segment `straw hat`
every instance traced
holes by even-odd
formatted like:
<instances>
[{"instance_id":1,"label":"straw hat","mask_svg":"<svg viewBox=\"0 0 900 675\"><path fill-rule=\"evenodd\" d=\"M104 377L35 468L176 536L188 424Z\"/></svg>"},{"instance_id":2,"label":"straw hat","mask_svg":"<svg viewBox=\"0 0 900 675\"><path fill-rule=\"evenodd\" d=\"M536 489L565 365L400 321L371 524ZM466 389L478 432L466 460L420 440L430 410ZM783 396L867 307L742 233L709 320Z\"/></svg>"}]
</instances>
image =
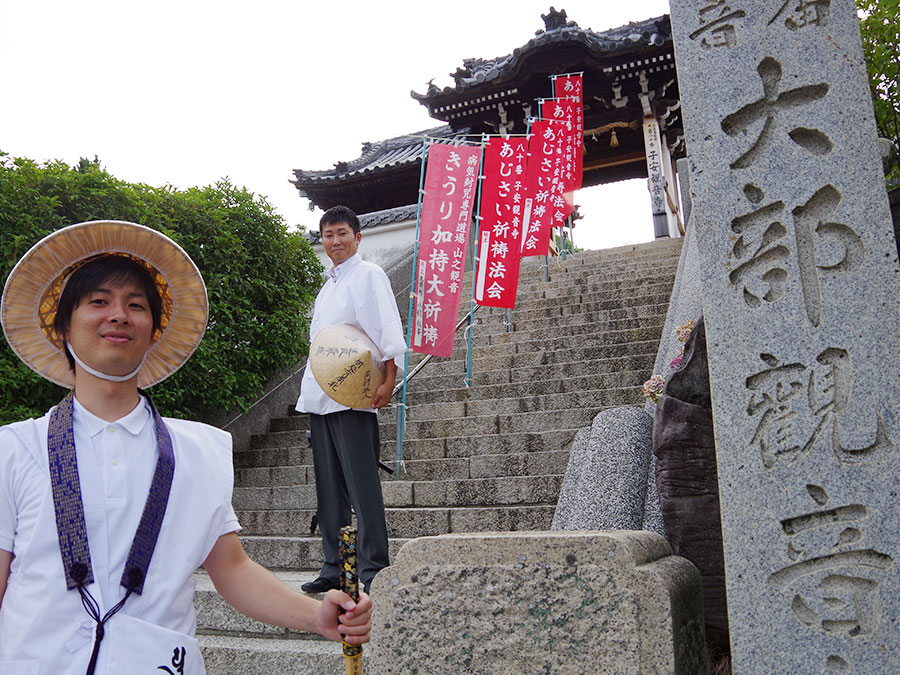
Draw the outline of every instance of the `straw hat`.
<instances>
[{"instance_id":1,"label":"straw hat","mask_svg":"<svg viewBox=\"0 0 900 675\"><path fill-rule=\"evenodd\" d=\"M18 262L7 279L0 304L0 317L4 334L12 349L27 366L48 380L68 388L74 388L74 376L64 352L64 341L53 328L60 296L71 273L83 264L101 255L117 254L134 259L146 267L156 285L162 300L161 327L137 378L138 387L148 387L163 380L183 365L195 350L205 332L208 310L206 289L197 267L181 247L160 232L138 224L120 221L91 221L65 227L52 233L33 246Z\"/></svg>"},{"instance_id":2,"label":"straw hat","mask_svg":"<svg viewBox=\"0 0 900 675\"><path fill-rule=\"evenodd\" d=\"M314 337L310 346L310 365L315 379L326 394L339 403L351 408L369 408L376 390L384 381L382 355L379 349L361 329L350 324L334 324L319 331Z\"/></svg>"}]
</instances>

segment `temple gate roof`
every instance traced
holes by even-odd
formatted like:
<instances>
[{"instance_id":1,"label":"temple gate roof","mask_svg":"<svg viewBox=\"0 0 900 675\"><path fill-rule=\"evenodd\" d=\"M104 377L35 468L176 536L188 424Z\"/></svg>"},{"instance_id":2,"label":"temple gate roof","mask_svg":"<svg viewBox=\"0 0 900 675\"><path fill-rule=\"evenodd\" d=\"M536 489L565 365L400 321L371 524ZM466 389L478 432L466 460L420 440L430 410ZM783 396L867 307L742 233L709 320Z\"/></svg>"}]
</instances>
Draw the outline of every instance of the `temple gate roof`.
<instances>
[{"instance_id":1,"label":"temple gate roof","mask_svg":"<svg viewBox=\"0 0 900 675\"><path fill-rule=\"evenodd\" d=\"M525 133L529 117L537 113L536 99L552 97L551 75L580 72L584 75L585 134L584 187L647 175L641 122L647 114L657 117L665 140L676 157L683 154L682 130L670 23L667 15L600 32L581 28L562 11L551 8L534 37L508 55L491 59L469 58L451 75L454 85L441 88L430 82L424 95L412 91L410 96L426 107L431 116L445 125L364 145L360 156L353 161L336 163L332 169L319 171L295 170L293 182L300 193L322 209L341 203L363 214L417 203L423 136L452 141L459 138L501 133Z\"/></svg>"}]
</instances>

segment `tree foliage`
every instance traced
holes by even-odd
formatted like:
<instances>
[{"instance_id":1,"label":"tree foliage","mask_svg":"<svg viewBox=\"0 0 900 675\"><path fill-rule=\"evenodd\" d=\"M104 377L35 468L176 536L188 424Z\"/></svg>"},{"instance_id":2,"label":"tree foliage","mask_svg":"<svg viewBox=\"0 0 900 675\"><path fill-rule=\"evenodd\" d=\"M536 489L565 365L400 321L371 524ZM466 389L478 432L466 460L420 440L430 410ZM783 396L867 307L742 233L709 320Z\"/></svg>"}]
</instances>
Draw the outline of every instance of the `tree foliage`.
<instances>
[{"instance_id":1,"label":"tree foliage","mask_svg":"<svg viewBox=\"0 0 900 675\"><path fill-rule=\"evenodd\" d=\"M862 38L879 135L891 140L900 148L900 20L900 0L855 0L859 11Z\"/></svg>"},{"instance_id":2,"label":"tree foliage","mask_svg":"<svg viewBox=\"0 0 900 675\"><path fill-rule=\"evenodd\" d=\"M98 160L83 160L74 168L60 162L37 163L0 153L0 264L4 280L18 259L37 241L54 230L73 223L99 219L127 220L153 227L178 242L195 261L207 285L210 308L208 330L196 353L178 372L151 390L154 399L165 414L198 419L212 411L250 406L275 372L294 364L306 354L309 316L323 270L311 248L298 232L289 232L283 220L266 201L224 179L212 186L178 190L170 186L156 187L119 181L102 168ZM0 346L0 423L42 414L62 397L62 390L39 377L20 363L5 341Z\"/></svg>"}]
</instances>

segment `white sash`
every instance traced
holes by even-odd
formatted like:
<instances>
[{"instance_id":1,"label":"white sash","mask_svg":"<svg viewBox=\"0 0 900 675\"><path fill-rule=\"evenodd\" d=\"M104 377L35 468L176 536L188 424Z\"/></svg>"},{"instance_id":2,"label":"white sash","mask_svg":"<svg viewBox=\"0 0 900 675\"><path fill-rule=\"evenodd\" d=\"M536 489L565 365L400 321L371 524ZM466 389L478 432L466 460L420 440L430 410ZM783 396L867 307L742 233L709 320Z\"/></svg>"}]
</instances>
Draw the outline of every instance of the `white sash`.
<instances>
[{"instance_id":1,"label":"white sash","mask_svg":"<svg viewBox=\"0 0 900 675\"><path fill-rule=\"evenodd\" d=\"M107 636L109 652L109 672L133 675L205 675L205 671L198 641L194 638L178 632L172 631L125 614L119 613L111 619L107 625Z\"/></svg>"}]
</instances>

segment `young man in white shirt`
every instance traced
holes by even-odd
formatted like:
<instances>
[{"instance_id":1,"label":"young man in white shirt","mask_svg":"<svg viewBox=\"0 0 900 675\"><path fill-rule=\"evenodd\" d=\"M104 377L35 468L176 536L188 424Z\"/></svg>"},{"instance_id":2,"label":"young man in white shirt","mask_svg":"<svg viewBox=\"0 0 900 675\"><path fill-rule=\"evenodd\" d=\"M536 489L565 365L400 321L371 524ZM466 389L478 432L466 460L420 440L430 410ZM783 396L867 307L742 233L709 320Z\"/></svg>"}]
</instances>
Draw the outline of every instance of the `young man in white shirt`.
<instances>
[{"instance_id":1,"label":"young man in white shirt","mask_svg":"<svg viewBox=\"0 0 900 675\"><path fill-rule=\"evenodd\" d=\"M337 535L341 527L350 524L352 506L357 518L359 534L359 576L367 591L376 573L389 564L387 533L378 467L380 444L376 410L388 404L407 348L395 299L387 276L379 266L362 260L358 253L361 236L358 216L346 206L335 206L324 213L319 224L323 248L333 264L326 273L326 280L317 297L310 329L311 340L322 329L335 324L350 324L362 330L381 352L385 378L373 395L369 407L352 409L330 398L317 382L308 364L304 374L296 410L309 413L316 485L318 522L322 536L324 561L318 578L302 587L306 592L322 592L339 586Z\"/></svg>"},{"instance_id":2,"label":"young man in white shirt","mask_svg":"<svg viewBox=\"0 0 900 675\"><path fill-rule=\"evenodd\" d=\"M0 306L4 334L23 362L44 377L74 390L44 417L0 427L0 673L70 675L163 672L203 673L202 658L194 635L193 574L202 563L220 594L240 611L258 620L360 644L368 640L371 604L364 594L358 603L336 590L319 601L291 590L246 555L235 532L240 528L231 505L232 483L231 440L229 434L203 424L161 417L140 389L166 378L187 360L198 344L206 327L206 291L198 271L184 251L161 233L132 223L99 221L62 228L35 245L9 274Z\"/></svg>"}]
</instances>

